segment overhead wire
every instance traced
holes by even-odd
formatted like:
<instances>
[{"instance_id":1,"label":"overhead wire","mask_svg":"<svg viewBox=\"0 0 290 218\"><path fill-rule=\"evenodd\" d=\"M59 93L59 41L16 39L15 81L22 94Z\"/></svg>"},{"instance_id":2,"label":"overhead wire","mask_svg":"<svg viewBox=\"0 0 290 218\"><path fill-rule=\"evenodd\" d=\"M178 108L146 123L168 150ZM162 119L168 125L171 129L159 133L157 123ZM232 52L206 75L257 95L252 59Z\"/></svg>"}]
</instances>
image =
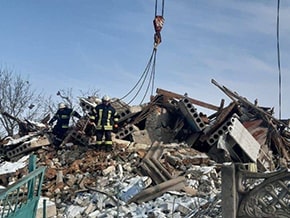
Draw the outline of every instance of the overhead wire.
<instances>
[{"instance_id":1,"label":"overhead wire","mask_svg":"<svg viewBox=\"0 0 290 218\"><path fill-rule=\"evenodd\" d=\"M279 78L279 82L278 80L279 86L279 119L281 119L281 113L282 99L282 95L281 91L282 87L282 79L281 72L280 55L280 51L279 34L279 22L280 6L280 0L278 0L277 3L277 23L276 27L277 33L277 56L278 64Z\"/></svg>"},{"instance_id":2,"label":"overhead wire","mask_svg":"<svg viewBox=\"0 0 290 218\"><path fill-rule=\"evenodd\" d=\"M124 100L126 98L135 91L136 92L133 96L128 102L128 104L132 103L137 97L140 93L146 81L147 79L148 81L143 96L140 103L139 104L141 105L145 99L151 87L151 96L153 95L154 89L156 68L157 50L158 45L161 43L161 35L160 33L162 29L164 22L164 17L163 19L164 11L164 0L162 0L161 11L161 15L158 15L158 0L156 0L155 3L155 17L153 21L154 29L155 29L154 40L154 44L152 52L148 62L141 76L137 82L129 92L123 96L120 100Z\"/></svg>"}]
</instances>

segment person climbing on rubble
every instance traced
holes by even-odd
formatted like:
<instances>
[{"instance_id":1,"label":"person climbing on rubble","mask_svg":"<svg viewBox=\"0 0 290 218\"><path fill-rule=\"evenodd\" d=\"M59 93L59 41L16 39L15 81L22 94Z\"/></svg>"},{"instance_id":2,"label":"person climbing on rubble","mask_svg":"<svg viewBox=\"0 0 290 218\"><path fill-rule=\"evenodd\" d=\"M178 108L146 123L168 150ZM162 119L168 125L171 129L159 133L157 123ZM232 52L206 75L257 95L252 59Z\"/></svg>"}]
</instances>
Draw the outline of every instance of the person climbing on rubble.
<instances>
[{"instance_id":1,"label":"person climbing on rubble","mask_svg":"<svg viewBox=\"0 0 290 218\"><path fill-rule=\"evenodd\" d=\"M94 108L95 114L96 134L96 145L97 149L108 151L112 151L112 136L111 134L114 128L118 128L118 116L116 111L114 107L111 105L109 96L105 95L102 99L102 102ZM105 139L103 143L103 140L103 136L105 136Z\"/></svg>"},{"instance_id":2,"label":"person climbing on rubble","mask_svg":"<svg viewBox=\"0 0 290 218\"><path fill-rule=\"evenodd\" d=\"M87 122L85 126L84 131L86 136L90 137L90 142L89 144L94 141L96 128L95 119L95 112L94 108L102 102L102 100L98 97L93 96L89 96L88 99L90 102L90 103L94 104L94 106L92 105L93 110L92 108L91 110L87 112Z\"/></svg>"},{"instance_id":3,"label":"person climbing on rubble","mask_svg":"<svg viewBox=\"0 0 290 218\"><path fill-rule=\"evenodd\" d=\"M87 122L85 126L84 133L85 131L85 135L89 137L89 144L95 145L96 139L96 134L95 136L96 131L96 127L95 118L96 116L94 108L93 110L88 113ZM99 102L97 103L95 104L97 105L101 103Z\"/></svg>"},{"instance_id":4,"label":"person climbing on rubble","mask_svg":"<svg viewBox=\"0 0 290 218\"><path fill-rule=\"evenodd\" d=\"M67 133L69 126L70 119L71 117L75 117L79 119L81 118L81 115L77 112L72 109L73 108L68 108L68 106L64 103L60 103L57 111L48 124L53 127L52 132L52 133L55 137L53 143L58 149ZM53 126L53 125L55 121L57 121L55 125Z\"/></svg>"}]
</instances>

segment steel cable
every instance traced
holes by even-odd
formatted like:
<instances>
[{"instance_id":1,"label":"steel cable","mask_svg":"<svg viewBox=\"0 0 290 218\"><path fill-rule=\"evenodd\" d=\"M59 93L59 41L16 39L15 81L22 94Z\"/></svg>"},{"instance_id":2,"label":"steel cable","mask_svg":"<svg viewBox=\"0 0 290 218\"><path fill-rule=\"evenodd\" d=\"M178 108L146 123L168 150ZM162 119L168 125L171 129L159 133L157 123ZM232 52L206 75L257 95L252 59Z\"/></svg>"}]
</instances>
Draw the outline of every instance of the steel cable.
<instances>
[{"instance_id":1,"label":"steel cable","mask_svg":"<svg viewBox=\"0 0 290 218\"><path fill-rule=\"evenodd\" d=\"M155 3L155 16L157 16L158 6L157 8L158 2L158 0L156 0ZM161 13L162 11L161 16L165 15L164 14L164 0L162 0L162 4Z\"/></svg>"},{"instance_id":2,"label":"steel cable","mask_svg":"<svg viewBox=\"0 0 290 218\"><path fill-rule=\"evenodd\" d=\"M154 27L156 32L154 36L154 40L158 39L157 40L157 42L155 41L153 50L149 60L146 67L141 76L137 82L129 92L119 99L123 100L131 94L133 93L133 91L137 89L136 93L134 95L131 99L127 104L129 104L133 102L140 93L140 92L144 85L146 81L148 79L148 81L147 88L146 86L145 92L140 103L140 105L142 104L149 91L151 85L151 95L153 95L155 78L156 55L157 51L157 47L158 45L161 41L161 37L160 32L162 28L164 21L163 17L164 13L164 0L162 0L162 9L161 7L162 16L157 16L157 10L158 0L156 0L155 3L155 12ZM151 68L149 79L148 78L148 75ZM137 88L139 84L140 86L141 87Z\"/></svg>"},{"instance_id":3,"label":"steel cable","mask_svg":"<svg viewBox=\"0 0 290 218\"><path fill-rule=\"evenodd\" d=\"M149 87L152 80L152 72L156 72L154 71L156 70L151 67L156 67L154 66L156 65L152 66L152 59L154 64L156 61L156 49L153 49L151 56L144 71L143 72L140 78L131 90L125 95L121 98L119 99L121 100L125 99L127 97L137 88L139 84L140 86L133 97L132 98L128 103L129 104L133 102L139 94L146 81L147 80L150 69L151 69L150 77L148 83L148 85ZM140 104L141 104L144 99L146 96L148 91L146 89L146 91Z\"/></svg>"},{"instance_id":4,"label":"steel cable","mask_svg":"<svg viewBox=\"0 0 290 218\"><path fill-rule=\"evenodd\" d=\"M153 95L154 85L155 74L156 58L156 54L157 50L156 49L152 50L154 51L153 64L152 64L150 76L148 84L146 90L142 99L140 103L141 104L142 104L144 100L147 95L148 91L151 85L151 95Z\"/></svg>"}]
</instances>

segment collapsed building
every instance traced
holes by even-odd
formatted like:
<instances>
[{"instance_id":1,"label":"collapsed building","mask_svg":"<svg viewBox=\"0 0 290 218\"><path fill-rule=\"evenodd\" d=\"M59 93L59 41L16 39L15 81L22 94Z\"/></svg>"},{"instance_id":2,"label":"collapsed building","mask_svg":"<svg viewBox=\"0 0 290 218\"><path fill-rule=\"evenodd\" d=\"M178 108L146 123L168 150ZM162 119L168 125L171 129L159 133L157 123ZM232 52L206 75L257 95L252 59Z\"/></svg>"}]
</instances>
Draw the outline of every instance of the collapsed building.
<instances>
[{"instance_id":1,"label":"collapsed building","mask_svg":"<svg viewBox=\"0 0 290 218\"><path fill-rule=\"evenodd\" d=\"M118 99L113 99L111 103L116 109L119 115L119 129L114 132L114 151L110 154L94 150L92 146L94 139L86 134L88 114L97 104L90 98L80 98L80 105L85 115L71 129L62 144L65 150L55 151L51 148L51 137L46 125L47 119L40 125L29 122L34 128L27 130L24 125L20 130L26 133L17 139L6 139L1 142L0 153L4 161L16 161L25 155L32 153L37 154L40 164L48 167L46 171L43 189L43 195L50 199L55 198L58 205L58 214L70 213L78 204L78 212L67 217L83 216L92 217L107 217L103 214L109 214L122 217L165 217L170 213L176 217L221 217L221 207L229 206L222 202L221 191L223 181L221 177L221 166L226 163L233 163L243 167L246 171L254 174L275 172L279 169L289 169L290 136L288 120L279 120L273 117L273 109L259 106L257 102L251 103L245 98L214 81L211 81L232 100L229 105L224 105L224 100L217 106L194 99L186 94L182 95L158 88L155 96L151 96L150 102L142 105L130 106ZM286 208L290 205L289 183L290 179L283 180L285 194L279 205L281 217L287 217L289 213ZM230 206L234 211L223 214L248 217L263 217L266 212L251 216L246 207L240 210L234 206ZM189 204L178 202L175 207L171 207L174 201L167 196L168 193L185 198ZM2 173L1 180L1 185L8 185L10 176ZM213 114L208 115L198 111L197 106L213 110ZM144 206L144 202L151 202L142 209L136 213L139 204ZM265 205L273 203L274 199L262 201ZM90 195L89 200L84 197L86 192L95 193ZM201 166L206 167L208 173L202 173ZM156 201L160 201L163 206L156 207ZM289 178L289 173L283 171L283 175ZM68 203L69 207L64 208L63 202ZM185 193L175 195L174 191ZM198 203L192 200L198 197ZM130 182L134 177L139 179ZM164 204L168 200L171 204ZM105 191L100 187L106 187ZM17 178L21 177L18 172Z\"/></svg>"}]
</instances>

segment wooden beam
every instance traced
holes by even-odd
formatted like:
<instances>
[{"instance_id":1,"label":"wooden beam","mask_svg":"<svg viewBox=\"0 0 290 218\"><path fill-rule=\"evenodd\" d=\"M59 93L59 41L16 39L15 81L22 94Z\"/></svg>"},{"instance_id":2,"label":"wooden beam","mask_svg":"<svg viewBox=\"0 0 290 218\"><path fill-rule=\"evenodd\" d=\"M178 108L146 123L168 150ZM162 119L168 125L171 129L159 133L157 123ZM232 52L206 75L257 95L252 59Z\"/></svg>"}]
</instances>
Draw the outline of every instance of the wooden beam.
<instances>
[{"instance_id":1,"label":"wooden beam","mask_svg":"<svg viewBox=\"0 0 290 218\"><path fill-rule=\"evenodd\" d=\"M216 111L219 111L220 109L220 107L207 103L191 98L188 97L188 98L192 104L193 104L209 109ZM158 88L157 87L156 93L160 95L163 95L167 97L176 98L182 98L185 96L183 95L182 95L168 91Z\"/></svg>"}]
</instances>

